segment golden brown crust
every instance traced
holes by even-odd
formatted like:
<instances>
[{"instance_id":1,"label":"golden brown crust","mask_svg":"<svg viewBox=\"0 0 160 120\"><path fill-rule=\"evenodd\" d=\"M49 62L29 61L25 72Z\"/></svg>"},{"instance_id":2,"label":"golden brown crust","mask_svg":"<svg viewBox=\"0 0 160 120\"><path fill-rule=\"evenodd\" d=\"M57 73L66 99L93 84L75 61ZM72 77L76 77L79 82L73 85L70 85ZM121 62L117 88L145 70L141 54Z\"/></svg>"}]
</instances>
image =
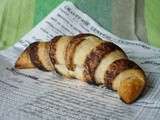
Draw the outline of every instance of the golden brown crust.
<instances>
[{"instance_id":1,"label":"golden brown crust","mask_svg":"<svg viewBox=\"0 0 160 120\"><path fill-rule=\"evenodd\" d=\"M48 71L43 65L39 58L38 52L39 46L38 46L40 42L35 42L30 45L30 50L29 54L32 62L37 68L44 71Z\"/></svg>"},{"instance_id":2,"label":"golden brown crust","mask_svg":"<svg viewBox=\"0 0 160 120\"><path fill-rule=\"evenodd\" d=\"M31 44L20 56L16 62L15 67L18 68L29 68L36 67L44 71L48 71L55 67L55 71L61 75L69 77L73 75L75 77L85 81L89 83L96 84L103 84L110 89L117 90L118 94L122 100L126 103L131 103L135 101L141 94L145 87L146 83L144 71L134 62L125 58L125 54L122 49L113 43L109 42L102 42L100 39L98 40L94 38L98 36L91 34L80 34L75 36L65 43L65 47L59 46L63 44L62 36L57 36L47 43L45 42L36 42ZM102 75L103 77L97 79L97 76L99 76ZM105 64L105 69L103 68L103 64ZM87 38L90 36L94 36L95 37ZM86 41L90 39L92 41ZM120 52L114 52L118 50ZM65 59L62 60L64 57L65 54ZM64 47L65 49L61 51ZM84 55L83 51L86 53ZM100 70L97 72L98 68ZM106 59L103 58L106 56ZM116 53L114 54L111 53Z\"/></svg>"},{"instance_id":3,"label":"golden brown crust","mask_svg":"<svg viewBox=\"0 0 160 120\"><path fill-rule=\"evenodd\" d=\"M84 77L87 82L96 84L96 82L94 76L96 69L98 66L100 62L106 54L108 54L116 50L120 50L122 49L113 43L109 42L103 42L94 49L91 52L87 57L84 64Z\"/></svg>"},{"instance_id":4,"label":"golden brown crust","mask_svg":"<svg viewBox=\"0 0 160 120\"><path fill-rule=\"evenodd\" d=\"M49 43L50 48L49 49L49 56L51 61L53 65L57 64L58 62L56 58L56 45L58 41L62 36L57 36L53 38Z\"/></svg>"},{"instance_id":5,"label":"golden brown crust","mask_svg":"<svg viewBox=\"0 0 160 120\"><path fill-rule=\"evenodd\" d=\"M137 64L132 61L131 61L128 59L121 59L114 61L109 67L105 74L104 78L105 86L109 88L110 89L112 89L112 83L114 79L115 79L117 75L124 71L128 69L141 69Z\"/></svg>"},{"instance_id":6,"label":"golden brown crust","mask_svg":"<svg viewBox=\"0 0 160 120\"><path fill-rule=\"evenodd\" d=\"M20 56L18 58L15 64L15 68L21 69L30 68L35 68L35 67L31 61L29 54L30 50L30 46L29 46L23 51L25 52L22 52Z\"/></svg>"},{"instance_id":7,"label":"golden brown crust","mask_svg":"<svg viewBox=\"0 0 160 120\"><path fill-rule=\"evenodd\" d=\"M81 42L85 40L85 37L90 36L96 36L92 34L79 34L75 36L74 36L72 40L71 39L67 47L66 52L66 56L65 54L66 58L65 56L66 63L66 67L67 65L68 70L72 70L72 72L75 68L75 66L73 62L74 55L76 48Z\"/></svg>"},{"instance_id":8,"label":"golden brown crust","mask_svg":"<svg viewBox=\"0 0 160 120\"><path fill-rule=\"evenodd\" d=\"M133 102L139 98L142 93L144 89L146 84L145 78L145 76L143 80L139 78L133 78L135 77L128 79L123 80L123 83L122 81L119 87L118 92L118 93L120 97L121 100L126 103L129 104L133 103Z\"/></svg>"}]
</instances>

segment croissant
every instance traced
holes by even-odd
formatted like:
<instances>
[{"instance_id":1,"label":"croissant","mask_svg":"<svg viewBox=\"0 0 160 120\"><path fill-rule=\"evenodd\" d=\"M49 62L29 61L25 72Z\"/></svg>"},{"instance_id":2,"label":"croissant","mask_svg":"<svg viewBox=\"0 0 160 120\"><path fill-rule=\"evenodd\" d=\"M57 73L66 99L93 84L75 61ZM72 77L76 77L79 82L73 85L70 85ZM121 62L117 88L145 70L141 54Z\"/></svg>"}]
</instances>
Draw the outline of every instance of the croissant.
<instances>
[{"instance_id":1,"label":"croissant","mask_svg":"<svg viewBox=\"0 0 160 120\"><path fill-rule=\"evenodd\" d=\"M37 68L44 71L51 71L55 70L60 74L67 77L76 78L87 82L91 84L99 85L103 85L110 89L116 91L120 97L125 103L129 104L133 102L140 96L144 89L146 85L146 79L144 71L134 62L128 59L128 58L124 51L120 47L113 43L108 41L104 41L100 38L95 35L91 34L81 34L74 36L57 36L48 42L35 42L29 45L21 54L17 60L15 64L15 68L20 69L33 68Z\"/></svg>"}]
</instances>

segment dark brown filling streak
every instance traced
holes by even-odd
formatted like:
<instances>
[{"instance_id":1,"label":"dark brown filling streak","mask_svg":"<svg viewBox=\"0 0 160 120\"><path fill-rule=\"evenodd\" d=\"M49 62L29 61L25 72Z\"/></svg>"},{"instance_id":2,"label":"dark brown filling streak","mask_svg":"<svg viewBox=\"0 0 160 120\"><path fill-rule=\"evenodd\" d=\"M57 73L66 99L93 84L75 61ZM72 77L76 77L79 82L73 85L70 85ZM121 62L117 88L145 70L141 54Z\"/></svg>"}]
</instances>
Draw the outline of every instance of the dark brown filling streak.
<instances>
[{"instance_id":1,"label":"dark brown filling streak","mask_svg":"<svg viewBox=\"0 0 160 120\"><path fill-rule=\"evenodd\" d=\"M45 45L46 54L48 54L47 60L48 58L50 61L49 66L51 67L52 65L52 69L50 69L47 67L45 68L49 71L51 71L55 68L54 67L51 61L49 54L50 49L50 45L49 42L46 42ZM47 64L48 64L48 63L47 62ZM45 67L45 66L44 65L44 67Z\"/></svg>"},{"instance_id":2,"label":"dark brown filling streak","mask_svg":"<svg viewBox=\"0 0 160 120\"><path fill-rule=\"evenodd\" d=\"M89 34L87 34L79 34L73 37L71 41L69 43L66 49L65 58L66 68L67 66L68 70L70 70L74 71L76 66L73 62L74 55L77 47L78 47L78 44L79 46L81 42L85 40L85 37L89 36L93 36L98 37L92 34L87 33Z\"/></svg>"},{"instance_id":3,"label":"dark brown filling streak","mask_svg":"<svg viewBox=\"0 0 160 120\"><path fill-rule=\"evenodd\" d=\"M57 45L56 45L58 41L58 39L59 41L62 36L57 36L53 38L49 43L49 55L51 62L53 65L54 66L55 64L59 64L58 63L56 56L56 49Z\"/></svg>"},{"instance_id":4,"label":"dark brown filling streak","mask_svg":"<svg viewBox=\"0 0 160 120\"><path fill-rule=\"evenodd\" d=\"M79 33L81 34L76 34L78 35L74 36L75 39L78 38L84 37L93 36L100 39L99 37L93 34L89 33Z\"/></svg>"},{"instance_id":5,"label":"dark brown filling streak","mask_svg":"<svg viewBox=\"0 0 160 120\"><path fill-rule=\"evenodd\" d=\"M94 77L96 69L100 63L104 56L116 50L118 50L122 51L122 49L113 43L109 42L103 42L94 49L91 52L87 57L85 60L84 67L85 68L84 71L84 77L86 81L87 82L92 84L96 84L96 85L99 83L96 83L95 77Z\"/></svg>"},{"instance_id":6,"label":"dark brown filling streak","mask_svg":"<svg viewBox=\"0 0 160 120\"><path fill-rule=\"evenodd\" d=\"M29 54L32 62L37 68L44 71L48 71L43 65L39 58L38 53L38 51L39 47L38 47L40 42L36 42L32 43L29 47L30 47L30 51Z\"/></svg>"},{"instance_id":7,"label":"dark brown filling streak","mask_svg":"<svg viewBox=\"0 0 160 120\"><path fill-rule=\"evenodd\" d=\"M118 75L122 72L129 69L138 69L142 70L137 64L132 61L128 59L123 59L125 58L114 61L112 64L111 63L108 69L105 74L104 79L105 86L110 89L112 89L112 83L113 81L116 77Z\"/></svg>"}]
</instances>

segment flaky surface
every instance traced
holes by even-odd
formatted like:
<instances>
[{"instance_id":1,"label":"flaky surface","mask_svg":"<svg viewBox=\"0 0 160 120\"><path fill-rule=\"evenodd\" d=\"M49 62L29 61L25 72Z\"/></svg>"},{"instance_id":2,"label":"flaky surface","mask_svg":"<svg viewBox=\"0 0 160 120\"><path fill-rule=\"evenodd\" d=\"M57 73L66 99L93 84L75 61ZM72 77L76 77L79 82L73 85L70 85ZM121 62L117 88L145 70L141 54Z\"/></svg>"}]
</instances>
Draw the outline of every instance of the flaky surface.
<instances>
[{"instance_id":1,"label":"flaky surface","mask_svg":"<svg viewBox=\"0 0 160 120\"><path fill-rule=\"evenodd\" d=\"M135 101L140 95L144 89L145 85L146 85L145 80L145 76L142 70L136 69L130 69L128 70L127 70L121 73L115 78L113 86L113 89L117 90L120 97L125 103L131 103Z\"/></svg>"},{"instance_id":2,"label":"flaky surface","mask_svg":"<svg viewBox=\"0 0 160 120\"><path fill-rule=\"evenodd\" d=\"M66 62L65 59L67 46L72 38L71 36L64 36L60 38L59 39L56 44L56 50L55 54L57 61L55 64L55 68L57 71L58 72L63 75L68 77L72 76L69 74L69 70L68 70L66 65L65 62Z\"/></svg>"},{"instance_id":3,"label":"flaky surface","mask_svg":"<svg viewBox=\"0 0 160 120\"><path fill-rule=\"evenodd\" d=\"M129 104L133 102L140 96L144 89L146 84L146 78L144 73L142 69L134 62L128 59L128 58L124 51L118 46L111 42L104 41L100 38L92 34L80 34L75 36L57 36L49 42L36 42L31 44L20 56L17 60L15 67L18 68L31 68L36 67L42 70L49 71L54 69L60 74L64 76L69 77L76 78L87 82L91 84L99 85L103 85L112 90L117 91L120 97L124 102Z\"/></svg>"},{"instance_id":4,"label":"flaky surface","mask_svg":"<svg viewBox=\"0 0 160 120\"><path fill-rule=\"evenodd\" d=\"M38 44L38 57L41 62L41 63L47 71L50 71L54 69L54 67L51 61L48 53L49 51L49 44L46 42L42 42Z\"/></svg>"},{"instance_id":5,"label":"flaky surface","mask_svg":"<svg viewBox=\"0 0 160 120\"><path fill-rule=\"evenodd\" d=\"M101 61L95 72L95 76L94 74L97 83L100 84L104 84L104 77L105 73L107 70L110 64L115 61L119 59L126 58L127 59L126 55L121 51L120 50L117 50L113 51L109 54L105 55Z\"/></svg>"},{"instance_id":6,"label":"flaky surface","mask_svg":"<svg viewBox=\"0 0 160 120\"><path fill-rule=\"evenodd\" d=\"M32 62L30 58L29 52L30 50L30 46L26 48L21 54L18 58L15 64L15 67L19 69L31 68L35 68L35 67Z\"/></svg>"}]
</instances>

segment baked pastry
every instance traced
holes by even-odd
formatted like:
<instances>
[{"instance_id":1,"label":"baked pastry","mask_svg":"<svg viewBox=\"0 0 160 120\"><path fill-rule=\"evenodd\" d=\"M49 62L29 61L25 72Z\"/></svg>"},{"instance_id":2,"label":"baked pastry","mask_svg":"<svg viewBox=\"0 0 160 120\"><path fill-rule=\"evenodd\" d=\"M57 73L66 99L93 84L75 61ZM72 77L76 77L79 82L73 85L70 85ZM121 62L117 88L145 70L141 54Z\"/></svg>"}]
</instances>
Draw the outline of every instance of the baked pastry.
<instances>
[{"instance_id":1,"label":"baked pastry","mask_svg":"<svg viewBox=\"0 0 160 120\"><path fill-rule=\"evenodd\" d=\"M56 70L58 73L67 77L76 78L87 82L91 84L99 85L103 85L110 89L117 91L121 99L126 103L131 103L135 101L141 94L145 87L146 83L145 74L143 70L134 62L128 59L128 58L124 51L120 47L113 43L108 41L104 41L100 38L92 34L80 34L75 36L57 36L48 42L35 42L28 46L20 56L17 60L15 64L15 68L21 69L30 68L37 68L44 71L49 71Z\"/></svg>"}]
</instances>

